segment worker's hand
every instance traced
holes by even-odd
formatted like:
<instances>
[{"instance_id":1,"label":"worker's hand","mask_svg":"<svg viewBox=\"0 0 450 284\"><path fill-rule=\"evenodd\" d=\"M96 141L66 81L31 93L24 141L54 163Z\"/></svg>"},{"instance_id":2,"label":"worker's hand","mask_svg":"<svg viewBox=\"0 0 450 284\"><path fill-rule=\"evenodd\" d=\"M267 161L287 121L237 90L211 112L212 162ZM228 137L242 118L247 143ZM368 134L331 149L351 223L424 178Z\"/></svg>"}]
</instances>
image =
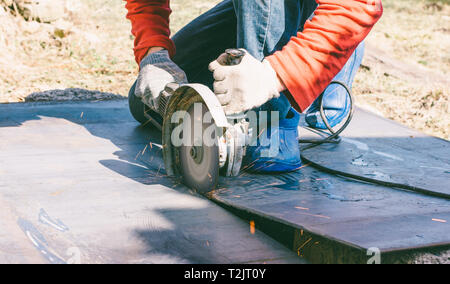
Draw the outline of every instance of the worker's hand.
<instances>
[{"instance_id":1,"label":"worker's hand","mask_svg":"<svg viewBox=\"0 0 450 284\"><path fill-rule=\"evenodd\" d=\"M270 100L280 96L278 76L268 61L264 60L263 63L259 61L244 50L246 53L239 65L229 66L224 66L219 63L221 57L209 65L209 69L213 72L214 80L214 90L227 115L241 113L261 106Z\"/></svg>"},{"instance_id":2,"label":"worker's hand","mask_svg":"<svg viewBox=\"0 0 450 284\"><path fill-rule=\"evenodd\" d=\"M135 93L136 97L144 98L147 102L151 104L154 110L158 110L158 100L162 91L168 83L178 83L180 84L187 83L187 79L186 75L170 58L167 50L163 50L151 53L150 53L140 62L140 72L137 81Z\"/></svg>"}]
</instances>

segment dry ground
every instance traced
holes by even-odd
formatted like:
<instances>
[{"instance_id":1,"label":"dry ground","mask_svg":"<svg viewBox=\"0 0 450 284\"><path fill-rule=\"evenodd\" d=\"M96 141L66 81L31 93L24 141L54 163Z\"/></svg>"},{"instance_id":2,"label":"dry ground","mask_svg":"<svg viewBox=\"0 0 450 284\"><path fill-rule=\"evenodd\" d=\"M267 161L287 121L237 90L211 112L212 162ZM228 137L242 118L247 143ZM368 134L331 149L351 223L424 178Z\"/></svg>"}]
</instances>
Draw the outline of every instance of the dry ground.
<instances>
[{"instance_id":1,"label":"dry ground","mask_svg":"<svg viewBox=\"0 0 450 284\"><path fill-rule=\"evenodd\" d=\"M368 105L377 110L386 117L393 119L418 130L450 140L450 113L449 109L450 65L450 0L438 1L384 0L384 16L367 39L368 47L362 69L357 76L354 90L361 105Z\"/></svg>"},{"instance_id":2,"label":"dry ground","mask_svg":"<svg viewBox=\"0 0 450 284\"><path fill-rule=\"evenodd\" d=\"M32 93L56 89L77 88L117 94L126 96L130 85L136 77L137 71L132 52L133 40L130 34L130 24L125 18L124 2L119 0L67 0L65 16L61 19L50 24L27 21L0 8L0 103L15 102L43 98L49 100L48 94L28 96ZM383 17L367 40L368 48L363 67L357 77L354 90L358 99L358 104L368 108L411 127L446 139L450 139L449 93L450 53L450 0L383 0L385 12ZM171 19L173 32L220 1L190 0L172 0L173 15ZM76 98L78 93L74 91L70 99ZM93 94L82 91L83 96ZM96 98L99 93L93 93ZM56 99L66 99L60 96Z\"/></svg>"}]
</instances>

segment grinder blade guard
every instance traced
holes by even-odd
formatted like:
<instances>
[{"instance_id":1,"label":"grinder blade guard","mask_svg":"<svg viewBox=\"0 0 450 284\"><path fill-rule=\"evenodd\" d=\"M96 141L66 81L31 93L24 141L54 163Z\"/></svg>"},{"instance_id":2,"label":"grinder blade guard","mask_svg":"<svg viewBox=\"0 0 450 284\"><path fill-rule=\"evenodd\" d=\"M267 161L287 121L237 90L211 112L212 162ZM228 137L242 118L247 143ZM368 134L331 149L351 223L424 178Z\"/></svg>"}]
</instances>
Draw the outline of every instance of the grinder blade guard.
<instances>
[{"instance_id":1,"label":"grinder blade guard","mask_svg":"<svg viewBox=\"0 0 450 284\"><path fill-rule=\"evenodd\" d=\"M174 176L182 179L183 183L189 187L201 193L206 193L215 189L218 182L219 174L226 176L235 176L239 174L245 152L246 120L234 118L228 119L223 110L221 105L216 96L210 89L203 85L197 84L180 85L174 84L169 84L165 91L169 97L163 124L163 153L166 171L169 176Z\"/></svg>"},{"instance_id":2,"label":"grinder blade guard","mask_svg":"<svg viewBox=\"0 0 450 284\"><path fill-rule=\"evenodd\" d=\"M226 116L220 103L215 94L206 86L199 84L190 84L184 85L168 84L161 98L164 110L163 129L163 152L166 171L169 176L180 177L187 186L202 193L206 193L215 189L217 185L219 174L226 176L236 176L240 173L248 135L248 124L244 115ZM245 52L238 49L229 49L217 59L220 64L230 66L240 64Z\"/></svg>"}]
</instances>

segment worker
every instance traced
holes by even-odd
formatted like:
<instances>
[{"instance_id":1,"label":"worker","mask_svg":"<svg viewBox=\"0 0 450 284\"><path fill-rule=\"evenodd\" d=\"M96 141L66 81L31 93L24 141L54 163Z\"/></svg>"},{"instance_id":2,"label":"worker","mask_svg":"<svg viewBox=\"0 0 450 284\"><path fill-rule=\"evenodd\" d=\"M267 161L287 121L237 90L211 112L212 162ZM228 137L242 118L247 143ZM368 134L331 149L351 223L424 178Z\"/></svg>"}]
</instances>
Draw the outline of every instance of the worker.
<instances>
[{"instance_id":1,"label":"worker","mask_svg":"<svg viewBox=\"0 0 450 284\"><path fill-rule=\"evenodd\" d=\"M298 146L298 128L300 117L299 112L305 113L306 121L312 128L325 129L325 124L320 116L319 99L323 96L323 105L327 119L332 127L342 122L350 112L350 98L344 87L330 83L334 80L344 82L350 89L363 58L365 38L382 15L382 0L226 0L192 21L170 38L169 17L171 13L169 0L126 0L127 18L131 21L135 44L134 50L135 58L140 67L140 72L134 87L136 97L149 97L151 102L156 103L159 95L167 83L202 83L213 89L227 114L241 113L250 110L279 112L279 124L276 129L267 128L264 136L279 135L279 150L276 156L261 157L262 150L271 145L258 144L252 147L248 147L244 165L248 170L262 173L285 172L293 171L301 167L300 150ZM241 63L235 66L221 66L216 59L228 48L242 48L246 53Z\"/></svg>"}]
</instances>

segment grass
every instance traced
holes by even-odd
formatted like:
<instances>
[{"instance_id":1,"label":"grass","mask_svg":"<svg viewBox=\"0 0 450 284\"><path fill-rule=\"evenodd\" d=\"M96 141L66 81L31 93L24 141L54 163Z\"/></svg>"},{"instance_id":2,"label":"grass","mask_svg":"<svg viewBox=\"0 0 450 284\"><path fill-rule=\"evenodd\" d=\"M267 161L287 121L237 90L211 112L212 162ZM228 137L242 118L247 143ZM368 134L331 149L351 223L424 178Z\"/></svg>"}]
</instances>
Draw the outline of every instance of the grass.
<instances>
[{"instance_id":1,"label":"grass","mask_svg":"<svg viewBox=\"0 0 450 284\"><path fill-rule=\"evenodd\" d=\"M21 18L0 12L0 87L0 102L22 102L30 93L54 89L80 88L120 94L126 96L129 88L135 79L138 71L132 52L133 39L130 33L130 24L125 18L124 1L114 0L68 0L71 4L64 17L56 23L48 24L33 22L26 22ZM385 52L391 57L411 66L418 66L424 70L430 70L448 78L450 67L450 0L384 0L384 16L368 37L367 42ZM358 73L354 88L359 105L370 108L387 117L424 132L448 139L450 138L450 127L448 83L437 83L432 80L424 81L403 77L393 76L383 63L365 60L365 67ZM174 33L197 16L221 1L189 0L172 0L171 28Z\"/></svg>"}]
</instances>

